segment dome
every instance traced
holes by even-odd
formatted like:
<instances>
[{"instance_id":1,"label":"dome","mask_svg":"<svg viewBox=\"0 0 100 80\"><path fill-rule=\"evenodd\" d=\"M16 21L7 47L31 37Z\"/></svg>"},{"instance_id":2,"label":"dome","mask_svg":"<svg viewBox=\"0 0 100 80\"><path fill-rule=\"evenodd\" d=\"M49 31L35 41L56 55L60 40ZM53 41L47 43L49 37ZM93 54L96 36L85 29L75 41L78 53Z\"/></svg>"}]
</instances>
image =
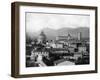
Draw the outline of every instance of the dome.
<instances>
[{"instance_id":1,"label":"dome","mask_svg":"<svg viewBox=\"0 0 100 80\"><path fill-rule=\"evenodd\" d=\"M43 31L42 31L39 36L38 38L38 42L42 42L46 41L46 36Z\"/></svg>"},{"instance_id":2,"label":"dome","mask_svg":"<svg viewBox=\"0 0 100 80\"><path fill-rule=\"evenodd\" d=\"M46 36L43 31L40 33L40 37L41 36L44 38L46 38Z\"/></svg>"}]
</instances>

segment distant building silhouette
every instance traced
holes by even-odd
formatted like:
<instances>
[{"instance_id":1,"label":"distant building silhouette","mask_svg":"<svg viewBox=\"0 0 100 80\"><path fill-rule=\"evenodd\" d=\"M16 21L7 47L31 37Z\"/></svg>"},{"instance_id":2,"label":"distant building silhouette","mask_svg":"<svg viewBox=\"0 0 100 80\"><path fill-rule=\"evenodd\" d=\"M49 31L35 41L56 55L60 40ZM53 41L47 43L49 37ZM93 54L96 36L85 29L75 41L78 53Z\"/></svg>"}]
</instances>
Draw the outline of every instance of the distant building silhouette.
<instances>
[{"instance_id":1,"label":"distant building silhouette","mask_svg":"<svg viewBox=\"0 0 100 80\"><path fill-rule=\"evenodd\" d=\"M46 41L46 36L43 31L42 31L39 36L38 39L38 43L45 43Z\"/></svg>"},{"instance_id":2,"label":"distant building silhouette","mask_svg":"<svg viewBox=\"0 0 100 80\"><path fill-rule=\"evenodd\" d=\"M81 40L82 35L80 31L78 34L78 40Z\"/></svg>"},{"instance_id":3,"label":"distant building silhouette","mask_svg":"<svg viewBox=\"0 0 100 80\"><path fill-rule=\"evenodd\" d=\"M58 36L57 35L56 40L68 40L72 39L72 37L69 33L67 36L62 36L64 35Z\"/></svg>"}]
</instances>

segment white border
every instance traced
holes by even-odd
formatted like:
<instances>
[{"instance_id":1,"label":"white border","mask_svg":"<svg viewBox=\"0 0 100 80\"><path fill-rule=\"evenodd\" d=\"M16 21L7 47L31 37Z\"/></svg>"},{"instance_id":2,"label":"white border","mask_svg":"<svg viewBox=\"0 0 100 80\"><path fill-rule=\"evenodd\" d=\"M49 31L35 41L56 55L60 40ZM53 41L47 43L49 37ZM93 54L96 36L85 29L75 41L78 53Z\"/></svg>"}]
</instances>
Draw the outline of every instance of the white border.
<instances>
[{"instance_id":1,"label":"white border","mask_svg":"<svg viewBox=\"0 0 100 80\"><path fill-rule=\"evenodd\" d=\"M20 38L19 49L20 49L19 54L20 59L19 66L20 64L19 69L20 69L19 72L20 70L19 74L33 74L44 73L48 73L63 72L67 72L80 71L84 71L95 70L95 11L93 10L80 9L62 8L64 9L60 8L44 7L37 7L33 6L35 7L27 6L20 6L20 19L19 17L20 21L20 36L19 40ZM58 12L62 13L75 14L83 14L90 15L90 64L88 65L79 65L75 66L77 65L65 66L61 66L45 67L36 67L26 68L25 65L25 12L41 12L56 13L60 13Z\"/></svg>"}]
</instances>

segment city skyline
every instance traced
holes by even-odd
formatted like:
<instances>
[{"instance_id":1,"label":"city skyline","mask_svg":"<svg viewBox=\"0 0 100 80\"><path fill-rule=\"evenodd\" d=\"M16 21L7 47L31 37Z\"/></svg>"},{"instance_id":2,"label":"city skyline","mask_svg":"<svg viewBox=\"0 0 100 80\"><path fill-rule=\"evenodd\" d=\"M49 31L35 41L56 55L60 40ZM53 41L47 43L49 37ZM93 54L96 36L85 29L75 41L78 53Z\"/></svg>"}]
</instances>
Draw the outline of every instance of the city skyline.
<instances>
[{"instance_id":1,"label":"city skyline","mask_svg":"<svg viewBox=\"0 0 100 80\"><path fill-rule=\"evenodd\" d=\"M89 38L89 28L84 27L84 28L71 29L70 27L70 29L66 28L62 28L58 30L54 30L49 28L46 28L42 30L45 34L46 35L48 40L52 40L51 39L55 40L57 36L67 36L69 33L72 37L77 38L77 35L80 31L82 34L82 38ZM41 32L40 30L39 32L33 33L35 32L31 33L26 33L26 40L30 38L33 40L38 37Z\"/></svg>"}]
</instances>

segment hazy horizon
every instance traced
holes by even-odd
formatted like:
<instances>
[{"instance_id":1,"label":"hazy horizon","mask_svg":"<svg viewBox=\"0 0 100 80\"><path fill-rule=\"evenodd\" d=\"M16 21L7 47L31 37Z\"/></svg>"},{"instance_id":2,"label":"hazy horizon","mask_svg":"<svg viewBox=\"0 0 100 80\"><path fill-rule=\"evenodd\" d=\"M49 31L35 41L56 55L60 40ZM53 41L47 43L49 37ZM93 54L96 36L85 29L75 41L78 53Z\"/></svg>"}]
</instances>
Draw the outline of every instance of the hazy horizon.
<instances>
[{"instance_id":1,"label":"hazy horizon","mask_svg":"<svg viewBox=\"0 0 100 80\"><path fill-rule=\"evenodd\" d=\"M61 28L82 28L86 27L89 28L90 24L90 16L88 15L89 16L81 15L64 15L50 14L45 14L41 13L43 14L39 13L26 13L26 33L31 33L40 31L45 28L49 28L52 29L57 30Z\"/></svg>"}]
</instances>

